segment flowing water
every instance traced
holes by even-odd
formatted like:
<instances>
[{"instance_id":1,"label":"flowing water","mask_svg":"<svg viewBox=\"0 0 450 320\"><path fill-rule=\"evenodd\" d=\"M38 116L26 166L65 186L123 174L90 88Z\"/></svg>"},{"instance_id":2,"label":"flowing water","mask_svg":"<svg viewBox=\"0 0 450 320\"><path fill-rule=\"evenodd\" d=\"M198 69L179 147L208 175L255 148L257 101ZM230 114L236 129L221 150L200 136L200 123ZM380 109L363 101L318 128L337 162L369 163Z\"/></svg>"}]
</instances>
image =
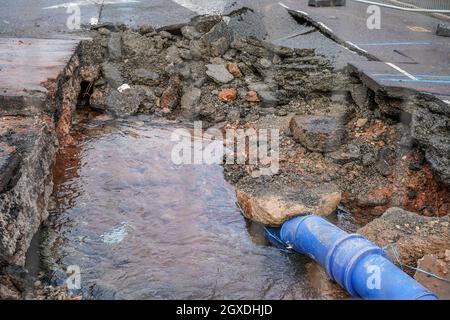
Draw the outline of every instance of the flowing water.
<instances>
[{"instance_id":1,"label":"flowing water","mask_svg":"<svg viewBox=\"0 0 450 320\"><path fill-rule=\"evenodd\" d=\"M78 266L81 271L81 290L73 292L89 299L223 299L295 299L320 297L320 293L310 285L305 266L311 260L300 255L284 253L269 245L263 235L263 227L244 219L237 206L233 188L224 180L222 167L218 165L174 165L171 160L171 150L175 142L171 142L171 132L179 125L145 117L106 121L99 117L75 126L76 144L60 151L54 173L55 186L50 208L51 216L49 224L43 232L41 255L46 269L53 270L52 282L65 281L67 266Z\"/></svg>"}]
</instances>

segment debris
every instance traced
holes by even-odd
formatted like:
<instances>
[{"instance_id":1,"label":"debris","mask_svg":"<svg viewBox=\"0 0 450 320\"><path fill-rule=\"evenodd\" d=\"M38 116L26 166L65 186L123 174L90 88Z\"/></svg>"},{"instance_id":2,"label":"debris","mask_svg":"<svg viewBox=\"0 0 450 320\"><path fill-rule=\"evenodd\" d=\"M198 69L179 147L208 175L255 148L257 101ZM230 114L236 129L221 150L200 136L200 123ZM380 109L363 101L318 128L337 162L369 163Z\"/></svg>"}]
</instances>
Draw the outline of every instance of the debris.
<instances>
[{"instance_id":1,"label":"debris","mask_svg":"<svg viewBox=\"0 0 450 320\"><path fill-rule=\"evenodd\" d=\"M228 71L224 65L214 64L209 64L205 66L207 67L207 69L206 74L211 78L218 83L227 83L231 82L234 78L232 74Z\"/></svg>"},{"instance_id":2,"label":"debris","mask_svg":"<svg viewBox=\"0 0 450 320\"><path fill-rule=\"evenodd\" d=\"M122 56L122 46L121 41L122 41L120 33L111 33L108 43L108 54L109 60L113 62L117 62L121 60Z\"/></svg>"},{"instance_id":3,"label":"debris","mask_svg":"<svg viewBox=\"0 0 450 320\"><path fill-rule=\"evenodd\" d=\"M256 102L260 102L260 100L257 93L255 92L257 91L248 91L246 94L246 101L255 103Z\"/></svg>"},{"instance_id":4,"label":"debris","mask_svg":"<svg viewBox=\"0 0 450 320\"><path fill-rule=\"evenodd\" d=\"M177 107L180 100L181 87L180 78L177 76L171 78L169 85L164 91L161 97L160 105L166 114L167 113L173 110Z\"/></svg>"},{"instance_id":5,"label":"debris","mask_svg":"<svg viewBox=\"0 0 450 320\"><path fill-rule=\"evenodd\" d=\"M360 128L365 126L367 124L368 120L367 118L360 118L362 119L358 119L356 122L356 127Z\"/></svg>"},{"instance_id":6,"label":"debris","mask_svg":"<svg viewBox=\"0 0 450 320\"><path fill-rule=\"evenodd\" d=\"M437 35L439 36L450 37L450 25L441 23L439 23L437 27L436 34Z\"/></svg>"},{"instance_id":7,"label":"debris","mask_svg":"<svg viewBox=\"0 0 450 320\"><path fill-rule=\"evenodd\" d=\"M296 116L292 118L290 125L291 132L295 140L311 151L318 152L329 152L336 151L343 143L345 136L345 129L341 122L337 121L335 117L321 116Z\"/></svg>"},{"instance_id":8,"label":"debris","mask_svg":"<svg viewBox=\"0 0 450 320\"><path fill-rule=\"evenodd\" d=\"M237 95L237 91L236 88L227 88L229 89L224 89L221 91L219 93L218 97L221 102L230 102L236 100Z\"/></svg>"},{"instance_id":9,"label":"debris","mask_svg":"<svg viewBox=\"0 0 450 320\"><path fill-rule=\"evenodd\" d=\"M122 93L127 90L131 89L131 87L127 84L123 84L116 89L121 93Z\"/></svg>"},{"instance_id":10,"label":"debris","mask_svg":"<svg viewBox=\"0 0 450 320\"><path fill-rule=\"evenodd\" d=\"M227 66L227 70L236 78L239 78L243 76L241 71L237 63L233 62L229 62L231 63L227 63L226 68Z\"/></svg>"}]
</instances>

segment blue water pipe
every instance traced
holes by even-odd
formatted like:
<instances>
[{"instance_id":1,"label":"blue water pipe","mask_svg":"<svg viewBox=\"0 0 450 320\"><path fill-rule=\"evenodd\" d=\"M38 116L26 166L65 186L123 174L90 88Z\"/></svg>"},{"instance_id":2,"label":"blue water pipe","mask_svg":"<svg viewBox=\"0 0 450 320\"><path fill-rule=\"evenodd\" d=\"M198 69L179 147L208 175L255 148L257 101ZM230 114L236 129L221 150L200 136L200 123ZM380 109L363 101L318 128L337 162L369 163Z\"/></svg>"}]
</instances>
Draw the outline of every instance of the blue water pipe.
<instances>
[{"instance_id":1,"label":"blue water pipe","mask_svg":"<svg viewBox=\"0 0 450 320\"><path fill-rule=\"evenodd\" d=\"M323 218L315 215L308 215L294 218L285 222L280 228L266 228L266 235L273 244L307 255L325 268L330 278L338 283L349 292L352 296L366 299L383 300L436 300L437 296L429 291L391 262L384 250L377 246L361 235L348 233L340 229Z\"/></svg>"}]
</instances>

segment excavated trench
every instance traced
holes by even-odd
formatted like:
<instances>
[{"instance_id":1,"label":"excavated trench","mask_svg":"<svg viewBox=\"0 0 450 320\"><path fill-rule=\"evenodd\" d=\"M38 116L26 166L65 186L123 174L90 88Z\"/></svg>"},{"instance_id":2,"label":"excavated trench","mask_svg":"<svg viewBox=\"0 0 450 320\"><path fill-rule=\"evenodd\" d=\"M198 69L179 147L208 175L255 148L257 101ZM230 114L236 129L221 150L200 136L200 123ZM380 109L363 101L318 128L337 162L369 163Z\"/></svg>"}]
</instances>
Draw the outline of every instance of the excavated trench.
<instances>
[{"instance_id":1,"label":"excavated trench","mask_svg":"<svg viewBox=\"0 0 450 320\"><path fill-rule=\"evenodd\" d=\"M83 41L66 69L73 77L61 77L53 93L57 104L56 129L60 145L53 171L53 189L48 208L50 215L39 235L39 258L29 252L27 265L39 279L31 295L48 298L65 298L67 293L59 288L65 284L68 268L75 266L81 270L81 288L71 288L68 296L91 299L126 298L260 299L341 298L347 295L327 279L325 274L306 257L286 254L270 246L264 238L262 225L278 225L291 216L312 211L327 217L346 230L353 232L383 214L388 208L397 207L429 217L445 216L449 213L448 172L443 136L448 128L433 121L437 116L448 117L437 101L419 95L402 101L368 89L355 73L335 71L325 58L311 50L279 47L253 38L236 38L220 17L196 17L189 25L155 30L148 25L134 31L122 26L107 25L92 33L93 41ZM202 121L203 129L214 128L222 132L228 129L279 129L279 170L271 175L256 176L254 172L267 167L267 163L174 165L171 152L176 142L171 140L174 129L182 129L191 135L194 121Z\"/></svg>"}]
</instances>

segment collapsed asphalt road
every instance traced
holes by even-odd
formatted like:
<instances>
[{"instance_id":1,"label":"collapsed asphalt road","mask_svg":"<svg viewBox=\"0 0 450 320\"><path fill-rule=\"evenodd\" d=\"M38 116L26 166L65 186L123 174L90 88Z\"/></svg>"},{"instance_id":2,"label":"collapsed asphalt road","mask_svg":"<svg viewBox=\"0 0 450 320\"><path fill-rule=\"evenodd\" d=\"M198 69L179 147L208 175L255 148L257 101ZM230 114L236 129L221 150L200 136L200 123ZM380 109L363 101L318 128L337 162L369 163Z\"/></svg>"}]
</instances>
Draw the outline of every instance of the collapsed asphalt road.
<instances>
[{"instance_id":1,"label":"collapsed asphalt road","mask_svg":"<svg viewBox=\"0 0 450 320\"><path fill-rule=\"evenodd\" d=\"M289 217L305 211L314 211L325 216L333 214L339 204L345 204L362 226L381 215L386 209L398 206L419 214L408 214L400 210L367 224L363 232L380 245L393 242L402 247L402 260L413 263L426 254L434 254L442 260L448 247L448 217L436 218L448 214L448 144L446 138L448 116L445 106L425 95L409 96L405 99L388 97L382 92L374 92L362 84L357 74L350 74L342 68L344 61L355 54L341 47L314 29L291 22L300 35L276 38L276 28L246 30L246 21L256 21L260 13L255 10L230 11L228 17L195 18L187 25L178 24L156 30L150 25L142 25L135 30L109 23L97 27L87 34L95 40L82 42L75 54L56 81L46 83L50 108L10 109L2 110L2 139L6 165L17 163L2 190L2 236L2 245L7 242L1 262L18 266L4 271L1 279L3 294L17 298L22 296L20 290L11 291L11 285L20 288L20 275L24 261L24 254L34 232L45 217L39 214L48 197L48 190L39 191L38 206L29 212L23 209L28 200L20 190L24 183L38 177L38 184L47 183L55 149L38 147L51 145L58 138L61 147L72 144L71 126L76 110L88 107L115 117L122 117L141 113L183 121L201 120L206 127L262 130L275 127L280 130L280 170L269 176L255 176L254 172L265 167L268 163L225 165L225 177L236 187L238 200L247 218L269 225L277 225ZM295 49L275 45L257 38L242 38L251 35L281 41L296 39ZM310 47L317 41L324 47L337 48L332 57ZM46 154L45 160L34 175L33 158ZM21 226L10 223L21 213ZM370 233L381 224L387 232ZM25 139L34 142L23 147L19 144ZM15 121L19 122L22 130L17 131ZM410 240L426 238L426 243Z\"/></svg>"}]
</instances>

